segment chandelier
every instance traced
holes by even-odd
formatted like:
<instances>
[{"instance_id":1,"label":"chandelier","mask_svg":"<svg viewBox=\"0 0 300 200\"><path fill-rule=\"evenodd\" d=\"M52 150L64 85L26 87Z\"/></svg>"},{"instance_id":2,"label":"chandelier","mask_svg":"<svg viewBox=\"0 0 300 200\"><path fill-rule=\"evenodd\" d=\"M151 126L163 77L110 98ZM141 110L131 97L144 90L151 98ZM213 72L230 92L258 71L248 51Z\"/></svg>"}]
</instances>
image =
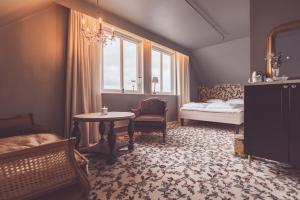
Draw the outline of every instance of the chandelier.
<instances>
[{"instance_id":1,"label":"chandelier","mask_svg":"<svg viewBox=\"0 0 300 200\"><path fill-rule=\"evenodd\" d=\"M111 28L106 27L103 25L103 21L100 13L98 20L89 20L84 16L82 16L81 21L81 33L89 42L94 43L101 43L105 45L106 45L109 43L111 44L112 42L115 38L115 31L113 26L111 26ZM100 9L101 11L101 7L99 3L99 0L97 0L97 5Z\"/></svg>"}]
</instances>

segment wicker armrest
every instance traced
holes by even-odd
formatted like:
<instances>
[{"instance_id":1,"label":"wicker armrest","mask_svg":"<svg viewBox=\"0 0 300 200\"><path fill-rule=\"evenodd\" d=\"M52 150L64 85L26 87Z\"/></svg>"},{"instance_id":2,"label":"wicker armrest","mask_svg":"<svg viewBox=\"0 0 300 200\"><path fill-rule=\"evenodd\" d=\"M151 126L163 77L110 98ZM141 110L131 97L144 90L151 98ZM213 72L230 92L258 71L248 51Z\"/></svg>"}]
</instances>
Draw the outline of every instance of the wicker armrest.
<instances>
[{"instance_id":1,"label":"wicker armrest","mask_svg":"<svg viewBox=\"0 0 300 200\"><path fill-rule=\"evenodd\" d=\"M75 154L75 156L77 163L81 169L82 170L84 171L87 176L89 174L88 167L89 161L86 157L76 150L74 150Z\"/></svg>"},{"instance_id":2,"label":"wicker armrest","mask_svg":"<svg viewBox=\"0 0 300 200\"><path fill-rule=\"evenodd\" d=\"M69 140L64 140L57 142L12 152L0 154L0 200L25 199L29 199L42 197L50 192L57 191L63 188L77 184L79 184L81 189L79 196L87 196L90 188L89 183L84 173L82 173L77 164L74 155L74 146L75 142L74 138Z\"/></svg>"}]
</instances>

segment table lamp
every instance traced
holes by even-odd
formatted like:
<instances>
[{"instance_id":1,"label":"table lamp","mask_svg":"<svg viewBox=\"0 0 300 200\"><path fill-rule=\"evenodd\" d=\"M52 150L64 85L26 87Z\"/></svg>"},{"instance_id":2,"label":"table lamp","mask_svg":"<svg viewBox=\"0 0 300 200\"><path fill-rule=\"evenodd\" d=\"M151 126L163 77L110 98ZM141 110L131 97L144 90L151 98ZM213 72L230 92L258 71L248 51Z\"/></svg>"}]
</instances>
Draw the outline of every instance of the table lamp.
<instances>
[{"instance_id":1,"label":"table lamp","mask_svg":"<svg viewBox=\"0 0 300 200\"><path fill-rule=\"evenodd\" d=\"M153 94L156 94L156 89L155 91L156 87L156 84L159 82L158 77L153 77L152 80L153 85L154 83L154 87Z\"/></svg>"}]
</instances>

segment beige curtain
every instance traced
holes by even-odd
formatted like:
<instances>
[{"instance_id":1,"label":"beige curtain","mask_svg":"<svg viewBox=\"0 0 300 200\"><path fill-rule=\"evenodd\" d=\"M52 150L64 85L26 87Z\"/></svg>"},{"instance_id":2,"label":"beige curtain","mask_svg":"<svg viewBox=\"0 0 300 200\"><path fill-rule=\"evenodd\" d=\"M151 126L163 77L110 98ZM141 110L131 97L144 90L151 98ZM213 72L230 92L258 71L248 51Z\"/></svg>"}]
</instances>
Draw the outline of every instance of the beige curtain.
<instances>
[{"instance_id":1,"label":"beige curtain","mask_svg":"<svg viewBox=\"0 0 300 200\"><path fill-rule=\"evenodd\" d=\"M83 14L72 9L70 12L69 21L67 58L66 81L66 99L65 122L65 136L70 137L72 129L72 117L77 114L97 112L101 109L100 78L100 65L101 45L91 44L80 34L80 21ZM99 140L99 134L97 130L97 124L93 123L81 123L81 146L86 146ZM83 16L87 18L87 22L90 22L96 19L87 16Z\"/></svg>"},{"instance_id":2,"label":"beige curtain","mask_svg":"<svg viewBox=\"0 0 300 200\"><path fill-rule=\"evenodd\" d=\"M189 57L185 55L180 53L176 53L176 57L177 73L177 85L178 105L178 109L184 104L190 102L190 84L189 63Z\"/></svg>"},{"instance_id":3,"label":"beige curtain","mask_svg":"<svg viewBox=\"0 0 300 200\"><path fill-rule=\"evenodd\" d=\"M141 77L144 77L144 93L147 94L151 94L152 92L152 87L151 64L151 41L144 39L143 42L143 69L144 75Z\"/></svg>"}]
</instances>

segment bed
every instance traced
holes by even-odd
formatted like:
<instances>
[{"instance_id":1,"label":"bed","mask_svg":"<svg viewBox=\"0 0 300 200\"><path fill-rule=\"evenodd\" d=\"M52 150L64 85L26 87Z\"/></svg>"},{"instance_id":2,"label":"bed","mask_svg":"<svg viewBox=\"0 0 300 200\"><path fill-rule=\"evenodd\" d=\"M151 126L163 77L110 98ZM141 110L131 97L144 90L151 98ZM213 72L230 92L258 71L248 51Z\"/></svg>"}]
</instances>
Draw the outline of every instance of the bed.
<instances>
[{"instance_id":1,"label":"bed","mask_svg":"<svg viewBox=\"0 0 300 200\"><path fill-rule=\"evenodd\" d=\"M181 121L181 125L184 125L184 120L195 120L213 122L223 123L236 125L236 130L238 134L239 128L244 122L244 104L243 106L244 89L242 85L236 84L222 84L224 85L207 86L203 85L199 87L198 92L199 97L199 102L192 102L185 104L180 108L179 115Z\"/></svg>"}]
</instances>

